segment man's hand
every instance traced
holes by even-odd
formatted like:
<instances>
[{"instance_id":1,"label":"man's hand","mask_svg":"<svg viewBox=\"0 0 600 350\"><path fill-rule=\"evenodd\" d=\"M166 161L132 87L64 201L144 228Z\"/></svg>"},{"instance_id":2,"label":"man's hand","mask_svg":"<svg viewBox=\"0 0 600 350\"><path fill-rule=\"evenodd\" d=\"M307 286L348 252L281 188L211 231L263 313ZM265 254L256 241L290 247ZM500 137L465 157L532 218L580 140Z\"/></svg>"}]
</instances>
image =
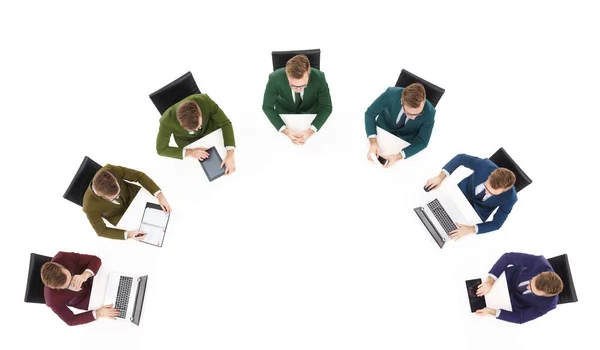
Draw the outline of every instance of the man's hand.
<instances>
[{"instance_id":1,"label":"man's hand","mask_svg":"<svg viewBox=\"0 0 600 350\"><path fill-rule=\"evenodd\" d=\"M120 316L120 310L113 308L113 304L109 304L104 306L96 311L96 315L99 319L101 317L105 318L109 318L115 320L117 319L114 317Z\"/></svg>"},{"instance_id":2,"label":"man's hand","mask_svg":"<svg viewBox=\"0 0 600 350\"><path fill-rule=\"evenodd\" d=\"M459 239L475 232L475 226L471 226L465 225L459 223L455 224L459 228L450 232L449 233L449 237L454 240L458 240Z\"/></svg>"},{"instance_id":3,"label":"man's hand","mask_svg":"<svg viewBox=\"0 0 600 350\"><path fill-rule=\"evenodd\" d=\"M298 145L303 143L301 136L301 134L299 134L293 133L290 129L286 129L281 132L286 135L292 142L293 143Z\"/></svg>"},{"instance_id":4,"label":"man's hand","mask_svg":"<svg viewBox=\"0 0 600 350\"><path fill-rule=\"evenodd\" d=\"M201 161L207 159L209 156L208 152L206 152L207 148L196 148L192 149L186 149L185 153L186 157L192 157L197 159Z\"/></svg>"},{"instance_id":5,"label":"man's hand","mask_svg":"<svg viewBox=\"0 0 600 350\"><path fill-rule=\"evenodd\" d=\"M476 295L479 297L486 295L491 289L494 282L494 280L490 277L487 278L489 279L479 285L477 291L476 290Z\"/></svg>"},{"instance_id":6,"label":"man's hand","mask_svg":"<svg viewBox=\"0 0 600 350\"><path fill-rule=\"evenodd\" d=\"M374 153L376 158L380 156L380 151L378 143L376 138L371 138L370 140L369 138L370 144L368 152L367 157L369 161L373 162L373 159L370 157L371 153Z\"/></svg>"},{"instance_id":7,"label":"man's hand","mask_svg":"<svg viewBox=\"0 0 600 350\"><path fill-rule=\"evenodd\" d=\"M476 314L481 316L488 315L495 315L497 311L496 309L488 308L490 307L486 307L482 309L476 311Z\"/></svg>"},{"instance_id":8,"label":"man's hand","mask_svg":"<svg viewBox=\"0 0 600 350\"><path fill-rule=\"evenodd\" d=\"M127 231L127 238L130 239L134 239L138 241L139 241L143 240L146 236L146 234L141 231Z\"/></svg>"},{"instance_id":9,"label":"man's hand","mask_svg":"<svg viewBox=\"0 0 600 350\"><path fill-rule=\"evenodd\" d=\"M388 168L396 162L403 159L402 154L395 154L397 155L381 156L388 161L384 168Z\"/></svg>"},{"instance_id":10,"label":"man's hand","mask_svg":"<svg viewBox=\"0 0 600 350\"><path fill-rule=\"evenodd\" d=\"M157 198L161 207L163 210L164 211L168 213L171 213L171 208L169 204L166 199L166 198L162 192L160 192L157 196Z\"/></svg>"},{"instance_id":11,"label":"man's hand","mask_svg":"<svg viewBox=\"0 0 600 350\"><path fill-rule=\"evenodd\" d=\"M300 145L301 144L303 144L316 132L310 128L300 133L299 135L301 139Z\"/></svg>"},{"instance_id":12,"label":"man's hand","mask_svg":"<svg viewBox=\"0 0 600 350\"><path fill-rule=\"evenodd\" d=\"M225 175L233 174L231 173L235 172L235 162L234 157L233 150L229 150L228 149L227 154L220 167L221 170L225 165L226 169Z\"/></svg>"},{"instance_id":13,"label":"man's hand","mask_svg":"<svg viewBox=\"0 0 600 350\"><path fill-rule=\"evenodd\" d=\"M446 175L442 170L439 175L428 180L427 181L425 187L428 191L436 188L439 187L445 178L447 176Z\"/></svg>"},{"instance_id":14,"label":"man's hand","mask_svg":"<svg viewBox=\"0 0 600 350\"><path fill-rule=\"evenodd\" d=\"M80 290L83 283L87 281L91 276L90 272L86 270L83 274L79 275L74 275L71 280L70 285L71 289L76 290Z\"/></svg>"}]
</instances>

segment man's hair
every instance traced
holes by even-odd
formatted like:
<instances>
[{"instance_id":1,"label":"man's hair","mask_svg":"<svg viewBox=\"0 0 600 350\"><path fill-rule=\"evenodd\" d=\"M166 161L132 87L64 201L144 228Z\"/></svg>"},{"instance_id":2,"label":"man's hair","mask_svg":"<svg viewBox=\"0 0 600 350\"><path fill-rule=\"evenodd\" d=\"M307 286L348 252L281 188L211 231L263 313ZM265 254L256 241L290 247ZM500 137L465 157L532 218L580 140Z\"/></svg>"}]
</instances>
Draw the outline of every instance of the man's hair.
<instances>
[{"instance_id":1,"label":"man's hair","mask_svg":"<svg viewBox=\"0 0 600 350\"><path fill-rule=\"evenodd\" d=\"M306 72L310 70L310 61L306 55L296 55L287 61L285 69L287 75L294 79L301 79Z\"/></svg>"},{"instance_id":2,"label":"man's hair","mask_svg":"<svg viewBox=\"0 0 600 350\"><path fill-rule=\"evenodd\" d=\"M92 185L95 191L96 191L100 194L107 196L113 196L117 194L119 190L119 187L116 179L113 174L108 171L104 170L99 170L95 175L92 181Z\"/></svg>"},{"instance_id":3,"label":"man's hair","mask_svg":"<svg viewBox=\"0 0 600 350\"><path fill-rule=\"evenodd\" d=\"M548 272L543 272L538 275L535 279L535 287L540 290L551 296L556 295L562 292L563 288L563 282L559 276L555 272L547 271Z\"/></svg>"},{"instance_id":4,"label":"man's hair","mask_svg":"<svg viewBox=\"0 0 600 350\"><path fill-rule=\"evenodd\" d=\"M418 83L413 83L404 88L402 95L402 99L403 103L412 108L416 108L420 107L421 103L426 99L426 94L425 89L422 84Z\"/></svg>"},{"instance_id":5,"label":"man's hair","mask_svg":"<svg viewBox=\"0 0 600 350\"><path fill-rule=\"evenodd\" d=\"M178 107L177 112L177 118L179 122L185 129L190 130L194 130L199 127L201 112L200 108L196 102L192 101L186 101L181 103Z\"/></svg>"},{"instance_id":6,"label":"man's hair","mask_svg":"<svg viewBox=\"0 0 600 350\"><path fill-rule=\"evenodd\" d=\"M63 266L57 263L51 262L46 262L41 269L41 278L44 285L54 288L61 286L65 284L67 280L67 276L62 270Z\"/></svg>"},{"instance_id":7,"label":"man's hair","mask_svg":"<svg viewBox=\"0 0 600 350\"><path fill-rule=\"evenodd\" d=\"M495 189L506 189L512 187L516 181L516 177L514 173L508 169L504 168L497 168L489 175L490 185Z\"/></svg>"}]
</instances>

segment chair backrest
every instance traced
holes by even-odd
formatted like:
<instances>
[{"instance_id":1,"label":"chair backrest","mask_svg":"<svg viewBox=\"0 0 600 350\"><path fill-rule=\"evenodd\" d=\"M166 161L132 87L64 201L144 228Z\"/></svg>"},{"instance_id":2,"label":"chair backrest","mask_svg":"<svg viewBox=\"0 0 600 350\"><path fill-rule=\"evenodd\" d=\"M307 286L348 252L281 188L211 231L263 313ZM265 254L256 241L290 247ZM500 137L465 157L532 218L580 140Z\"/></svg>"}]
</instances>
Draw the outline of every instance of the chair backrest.
<instances>
[{"instance_id":1,"label":"chair backrest","mask_svg":"<svg viewBox=\"0 0 600 350\"><path fill-rule=\"evenodd\" d=\"M303 54L307 56L310 62L311 68L316 68L314 69L320 70L320 59L321 49L312 49L310 50L305 50L283 51L273 51L272 53L273 69L274 71L285 66L288 60L297 55Z\"/></svg>"},{"instance_id":2,"label":"chair backrest","mask_svg":"<svg viewBox=\"0 0 600 350\"><path fill-rule=\"evenodd\" d=\"M171 106L188 96L201 93L193 77L192 73L188 71L187 73L158 90L149 95L150 98L161 115Z\"/></svg>"},{"instance_id":3,"label":"chair backrest","mask_svg":"<svg viewBox=\"0 0 600 350\"><path fill-rule=\"evenodd\" d=\"M31 253L30 258L29 268L27 280L27 284L26 288L24 301L30 303L45 303L44 292L44 285L41 279L40 271L43 264L47 262L51 261L52 258L47 256Z\"/></svg>"},{"instance_id":4,"label":"chair backrest","mask_svg":"<svg viewBox=\"0 0 600 350\"><path fill-rule=\"evenodd\" d=\"M515 174L516 178L515 188L517 192L518 192L532 183L532 180L527 175L509 155L502 147L496 151L489 159L493 162L499 167L503 167L509 169Z\"/></svg>"},{"instance_id":5,"label":"chair backrest","mask_svg":"<svg viewBox=\"0 0 600 350\"><path fill-rule=\"evenodd\" d=\"M406 87L411 84L416 82L420 83L424 86L426 93L426 98L435 108L439 101L445 92L445 89L435 85L415 75L404 69L403 68L398 79L395 86L398 87Z\"/></svg>"},{"instance_id":6,"label":"chair backrest","mask_svg":"<svg viewBox=\"0 0 600 350\"><path fill-rule=\"evenodd\" d=\"M577 302L578 300L574 285L567 254L562 255L558 256L548 259L555 272L559 275L563 282L563 290L558 296L558 304L568 303L573 302Z\"/></svg>"},{"instance_id":7,"label":"chair backrest","mask_svg":"<svg viewBox=\"0 0 600 350\"><path fill-rule=\"evenodd\" d=\"M86 191L96 172L102 168L101 166L90 158L85 156L80 166L66 191L62 197L82 207L83 202L83 198Z\"/></svg>"}]
</instances>

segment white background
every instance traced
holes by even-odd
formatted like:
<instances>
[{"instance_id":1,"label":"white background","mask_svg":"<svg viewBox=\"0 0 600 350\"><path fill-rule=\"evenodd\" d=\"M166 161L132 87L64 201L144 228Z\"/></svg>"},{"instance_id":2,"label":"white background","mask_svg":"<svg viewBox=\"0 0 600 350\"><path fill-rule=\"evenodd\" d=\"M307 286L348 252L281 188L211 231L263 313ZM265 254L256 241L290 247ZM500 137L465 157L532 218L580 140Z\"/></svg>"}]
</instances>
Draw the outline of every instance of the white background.
<instances>
[{"instance_id":1,"label":"white background","mask_svg":"<svg viewBox=\"0 0 600 350\"><path fill-rule=\"evenodd\" d=\"M0 5L2 146L2 318L2 346L103 349L118 346L125 349L181 348L214 349L386 349L413 348L480 349L563 349L573 342L596 342L598 281L597 170L597 101L598 90L597 13L585 1L545 2L369 1L359 3L314 1L239 1L152 2L18 1ZM501 230L449 244L441 251L419 224L411 208L417 206L422 185L458 152L487 157L503 145L534 181L519 194L519 201ZM60 250L100 255L106 267L149 273L147 298L140 327L105 320L69 328L44 305L22 302L30 252L53 255ZM160 185L174 209L164 248L97 238L81 209L61 197L85 154L101 164L111 163L145 171ZM580 302L560 306L545 316L522 326L470 314L463 281L485 275L499 256L507 250L552 256L568 252ZM147 95L190 70L203 93L208 93L232 120L237 142L235 174L209 183L197 163L159 157L154 151L159 115ZM402 67L446 89L438 108L431 142L425 151L384 171L368 164L363 112L376 97L395 82ZM274 50L321 48L321 65L331 90L334 111L320 132L299 149L275 131L260 108Z\"/></svg>"}]
</instances>

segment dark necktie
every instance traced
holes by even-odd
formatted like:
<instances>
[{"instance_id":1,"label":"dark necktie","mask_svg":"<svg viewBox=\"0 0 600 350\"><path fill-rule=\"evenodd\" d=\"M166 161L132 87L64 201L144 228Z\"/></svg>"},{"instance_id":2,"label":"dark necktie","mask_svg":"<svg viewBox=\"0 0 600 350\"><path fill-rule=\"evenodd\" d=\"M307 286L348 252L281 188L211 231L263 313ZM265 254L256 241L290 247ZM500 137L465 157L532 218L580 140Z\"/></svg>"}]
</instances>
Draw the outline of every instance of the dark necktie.
<instances>
[{"instance_id":1,"label":"dark necktie","mask_svg":"<svg viewBox=\"0 0 600 350\"><path fill-rule=\"evenodd\" d=\"M299 107L302 102L302 100L301 96L299 92L295 92L295 99L296 107Z\"/></svg>"},{"instance_id":2,"label":"dark necktie","mask_svg":"<svg viewBox=\"0 0 600 350\"><path fill-rule=\"evenodd\" d=\"M480 193L475 195L475 199L477 199L483 201L483 199L485 195L486 191L485 192L485 187Z\"/></svg>"},{"instance_id":3,"label":"dark necktie","mask_svg":"<svg viewBox=\"0 0 600 350\"><path fill-rule=\"evenodd\" d=\"M405 125L406 119L406 114L404 113L402 113L401 117L400 117L398 122L397 125L401 128Z\"/></svg>"}]
</instances>

